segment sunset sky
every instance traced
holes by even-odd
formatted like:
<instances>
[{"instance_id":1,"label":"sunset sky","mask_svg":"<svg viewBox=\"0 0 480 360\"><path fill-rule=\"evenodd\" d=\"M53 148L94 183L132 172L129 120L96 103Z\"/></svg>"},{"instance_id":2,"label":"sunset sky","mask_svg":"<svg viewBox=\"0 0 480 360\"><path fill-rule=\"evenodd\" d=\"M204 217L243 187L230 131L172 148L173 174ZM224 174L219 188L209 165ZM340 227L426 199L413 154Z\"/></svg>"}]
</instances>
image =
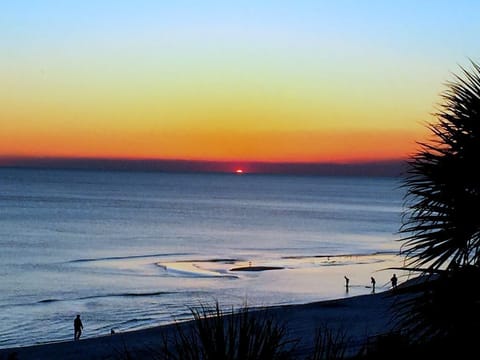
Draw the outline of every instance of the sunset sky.
<instances>
[{"instance_id":1,"label":"sunset sky","mask_svg":"<svg viewBox=\"0 0 480 360\"><path fill-rule=\"evenodd\" d=\"M469 67L469 59L479 61L480 1L356 1L279 1L145 1L75 1L3 1L0 13L0 157L54 157L286 162L347 162L405 158L415 150L415 141L424 139L427 133L424 124L431 120L445 83L462 66Z\"/></svg>"}]
</instances>

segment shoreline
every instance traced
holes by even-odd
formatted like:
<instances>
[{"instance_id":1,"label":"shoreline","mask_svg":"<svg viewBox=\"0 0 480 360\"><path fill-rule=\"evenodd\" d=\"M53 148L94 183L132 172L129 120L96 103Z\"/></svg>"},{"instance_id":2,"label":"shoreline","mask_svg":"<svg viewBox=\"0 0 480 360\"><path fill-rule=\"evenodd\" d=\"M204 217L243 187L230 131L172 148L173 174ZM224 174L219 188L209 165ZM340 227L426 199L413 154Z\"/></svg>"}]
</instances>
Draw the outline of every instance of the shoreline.
<instances>
[{"instance_id":1,"label":"shoreline","mask_svg":"<svg viewBox=\"0 0 480 360\"><path fill-rule=\"evenodd\" d=\"M261 308L251 308L252 312L256 310L265 310L278 321L286 325L288 333L288 337L299 341L296 350L300 358L309 353L313 348L315 334L317 329L327 325L332 330L345 331L349 342L349 350L354 354L371 337L389 332L393 327L391 306L399 298L390 291L385 291L374 294L361 295L338 299L313 302L303 304L272 306ZM82 339L78 341L63 341L25 346L4 348L0 349L0 358L7 358L12 354L16 354L18 360L27 359L35 359L39 360L57 358L65 360L96 359L113 359L123 353L125 349L134 354L136 359L148 358L149 350L161 347L163 336L173 333L177 325L186 326L192 325L192 319L182 322L156 326L144 329L120 332L114 334Z\"/></svg>"}]
</instances>

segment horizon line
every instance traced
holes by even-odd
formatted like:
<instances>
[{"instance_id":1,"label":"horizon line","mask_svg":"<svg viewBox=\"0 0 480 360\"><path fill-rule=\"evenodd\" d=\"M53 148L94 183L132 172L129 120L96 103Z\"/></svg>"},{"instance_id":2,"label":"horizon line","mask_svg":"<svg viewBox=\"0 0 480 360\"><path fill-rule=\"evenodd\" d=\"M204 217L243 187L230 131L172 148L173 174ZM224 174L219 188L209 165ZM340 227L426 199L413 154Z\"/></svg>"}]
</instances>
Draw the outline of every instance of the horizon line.
<instances>
[{"instance_id":1,"label":"horizon line","mask_svg":"<svg viewBox=\"0 0 480 360\"><path fill-rule=\"evenodd\" d=\"M162 159L103 158L83 157L47 157L11 156L0 156L0 168L23 168L46 169L81 170L126 171L161 172L174 173L234 173L241 169L244 174L265 174L351 176L375 176L396 177L400 176L406 171L407 159L373 160L342 162L299 162L283 161L270 162L262 161L228 160L222 161L212 160Z\"/></svg>"}]
</instances>

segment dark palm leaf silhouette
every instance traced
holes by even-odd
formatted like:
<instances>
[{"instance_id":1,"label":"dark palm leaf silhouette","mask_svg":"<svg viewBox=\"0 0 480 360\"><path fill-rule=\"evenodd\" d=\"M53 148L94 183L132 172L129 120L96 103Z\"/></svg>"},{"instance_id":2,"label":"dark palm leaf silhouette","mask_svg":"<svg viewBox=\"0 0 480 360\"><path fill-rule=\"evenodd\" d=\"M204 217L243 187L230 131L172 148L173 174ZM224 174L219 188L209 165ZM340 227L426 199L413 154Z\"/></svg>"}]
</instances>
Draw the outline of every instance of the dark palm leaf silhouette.
<instances>
[{"instance_id":1,"label":"dark palm leaf silhouette","mask_svg":"<svg viewBox=\"0 0 480 360\"><path fill-rule=\"evenodd\" d=\"M413 295L398 303L397 314L403 329L408 329L417 340L440 338L453 340L457 345L466 341L470 337L467 324L472 320L475 324L480 318L480 204L480 66L472 62L471 72L461 67L462 73L454 76L454 81L447 83L448 88L442 95L443 104L436 116L438 121L427 126L434 136L430 141L421 143L419 152L412 157L404 184L407 188L404 222L401 228L402 253L406 256L406 265L404 269L426 275L421 286L414 286L405 291Z\"/></svg>"},{"instance_id":2,"label":"dark palm leaf silhouette","mask_svg":"<svg viewBox=\"0 0 480 360\"><path fill-rule=\"evenodd\" d=\"M448 89L442 96L444 102L437 116L438 122L428 126L434 136L431 142L420 143L421 149L411 160L408 174L406 180L408 209L404 216L405 221L400 232L404 234L402 251L406 256L408 265L426 267L431 270L446 268L458 265L480 264L480 106L480 66L472 62L473 70L469 72L462 68L463 77L455 75L455 81L448 84Z\"/></svg>"}]
</instances>

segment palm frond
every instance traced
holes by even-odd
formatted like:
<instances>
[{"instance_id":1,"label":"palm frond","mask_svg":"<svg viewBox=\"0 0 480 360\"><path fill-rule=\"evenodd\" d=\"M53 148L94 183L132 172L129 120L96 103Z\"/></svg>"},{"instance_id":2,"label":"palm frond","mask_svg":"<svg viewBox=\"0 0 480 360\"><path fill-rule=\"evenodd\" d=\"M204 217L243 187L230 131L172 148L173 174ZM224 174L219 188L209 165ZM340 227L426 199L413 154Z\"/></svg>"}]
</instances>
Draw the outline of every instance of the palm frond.
<instances>
[{"instance_id":1,"label":"palm frond","mask_svg":"<svg viewBox=\"0 0 480 360\"><path fill-rule=\"evenodd\" d=\"M403 235L402 251L407 257L411 265L428 265L433 268L447 267L452 263L471 264L480 263L478 248L480 240L480 213L474 209L480 209L480 178L477 169L480 157L480 67L473 62L473 70L469 72L462 67L462 76L456 75L455 81L447 84L448 88L442 95L444 102L436 116L438 121L428 126L433 135L432 141L420 143L420 149L409 162L409 168L404 184L407 189L406 202L407 211L403 215L404 222L400 230Z\"/></svg>"},{"instance_id":2,"label":"palm frond","mask_svg":"<svg viewBox=\"0 0 480 360\"><path fill-rule=\"evenodd\" d=\"M422 285L405 289L407 296L395 306L399 326L409 331L418 340L441 338L455 334L468 339L468 321L480 319L480 292L477 287L480 277L480 176L477 169L480 162L480 66L472 61L472 70L461 68L461 75L454 75L453 81L447 83L447 88L441 95L442 102L436 115L437 121L427 125L433 138L428 141L418 143L420 148L408 163L408 170L403 185L406 189L405 205L400 232L401 252L406 258L404 270L420 273L424 278Z\"/></svg>"}]
</instances>

